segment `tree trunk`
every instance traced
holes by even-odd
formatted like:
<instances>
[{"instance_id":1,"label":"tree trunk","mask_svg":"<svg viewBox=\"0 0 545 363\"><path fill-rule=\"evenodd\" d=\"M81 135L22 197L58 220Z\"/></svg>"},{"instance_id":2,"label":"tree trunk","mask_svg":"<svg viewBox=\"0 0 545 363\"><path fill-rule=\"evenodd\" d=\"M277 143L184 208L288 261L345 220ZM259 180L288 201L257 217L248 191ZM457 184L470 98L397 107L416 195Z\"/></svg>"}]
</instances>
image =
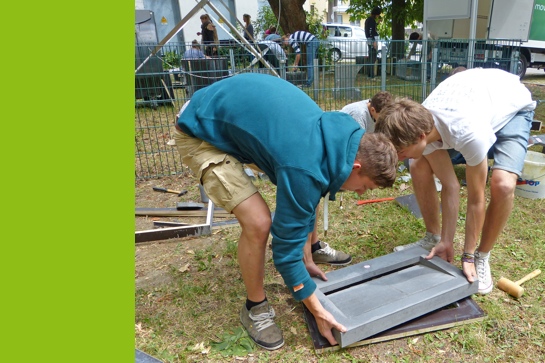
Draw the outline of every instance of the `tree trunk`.
<instances>
[{"instance_id":1,"label":"tree trunk","mask_svg":"<svg viewBox=\"0 0 545 363\"><path fill-rule=\"evenodd\" d=\"M398 14L392 17L392 40L398 40L392 44L393 46L390 53L392 57L399 59L403 57L405 52L405 48L404 43L399 41L405 39L404 20L404 15L406 12L405 5L405 0L392 0L392 14Z\"/></svg>"},{"instance_id":2,"label":"tree trunk","mask_svg":"<svg viewBox=\"0 0 545 363\"><path fill-rule=\"evenodd\" d=\"M280 0L280 2L276 0L268 0L270 6L273 12L279 21L279 23L284 33L291 33L302 30L309 31L306 22L306 15L304 11L303 6L306 0Z\"/></svg>"},{"instance_id":3,"label":"tree trunk","mask_svg":"<svg viewBox=\"0 0 545 363\"><path fill-rule=\"evenodd\" d=\"M337 6L337 1L339 0L328 0L328 7L327 14L327 18L325 21L326 23L330 23L330 22L334 23L335 22L335 18L334 14L333 7Z\"/></svg>"}]
</instances>

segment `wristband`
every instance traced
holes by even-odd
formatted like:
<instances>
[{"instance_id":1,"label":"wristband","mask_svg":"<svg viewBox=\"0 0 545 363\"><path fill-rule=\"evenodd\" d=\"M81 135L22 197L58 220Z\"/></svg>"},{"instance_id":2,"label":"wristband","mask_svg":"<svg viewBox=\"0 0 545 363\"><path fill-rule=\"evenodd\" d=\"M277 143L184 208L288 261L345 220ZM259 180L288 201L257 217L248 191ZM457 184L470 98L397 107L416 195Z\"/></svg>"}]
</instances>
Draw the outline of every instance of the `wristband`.
<instances>
[{"instance_id":1,"label":"wristband","mask_svg":"<svg viewBox=\"0 0 545 363\"><path fill-rule=\"evenodd\" d=\"M462 259L461 257L462 262L470 263L474 263L474 254L470 253L466 253L465 251L462 255Z\"/></svg>"}]
</instances>

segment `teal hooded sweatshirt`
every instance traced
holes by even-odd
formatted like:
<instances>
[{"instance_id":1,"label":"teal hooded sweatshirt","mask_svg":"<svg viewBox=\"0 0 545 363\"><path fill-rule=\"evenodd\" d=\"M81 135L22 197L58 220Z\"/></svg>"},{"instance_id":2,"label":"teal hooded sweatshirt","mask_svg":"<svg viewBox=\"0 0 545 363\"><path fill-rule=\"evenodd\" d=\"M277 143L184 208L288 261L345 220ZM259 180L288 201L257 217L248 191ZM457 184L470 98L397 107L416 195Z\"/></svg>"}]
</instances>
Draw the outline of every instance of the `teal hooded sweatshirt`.
<instances>
[{"instance_id":1,"label":"teal hooded sweatshirt","mask_svg":"<svg viewBox=\"0 0 545 363\"><path fill-rule=\"evenodd\" d=\"M271 228L273 258L275 266L295 299L300 301L308 297L315 291L316 285L305 268L303 260L303 249L309 233L313 230L316 209L321 198L329 192L331 201L351 172L361 138L365 132L350 115L339 112L324 112L301 90L285 80L269 75L248 73L227 78L195 92L184 112L179 116L178 125L188 135L204 140L238 159L242 163L255 163L277 187L276 209Z\"/></svg>"}]
</instances>

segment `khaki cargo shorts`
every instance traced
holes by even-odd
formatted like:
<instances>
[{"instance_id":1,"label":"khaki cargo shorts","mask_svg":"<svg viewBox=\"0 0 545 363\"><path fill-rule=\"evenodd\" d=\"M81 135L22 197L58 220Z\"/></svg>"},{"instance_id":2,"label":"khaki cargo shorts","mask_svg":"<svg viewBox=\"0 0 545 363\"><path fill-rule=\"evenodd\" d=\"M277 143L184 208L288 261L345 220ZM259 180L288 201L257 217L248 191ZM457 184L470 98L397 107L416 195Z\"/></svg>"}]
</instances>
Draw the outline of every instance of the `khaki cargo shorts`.
<instances>
[{"instance_id":1,"label":"khaki cargo shorts","mask_svg":"<svg viewBox=\"0 0 545 363\"><path fill-rule=\"evenodd\" d=\"M238 205L258 191L254 184L244 170L244 166L237 159L202 140L190 136L175 128L174 135L177 149L182 158L182 162L190 168L196 175L210 200L216 205L230 212Z\"/></svg>"}]
</instances>

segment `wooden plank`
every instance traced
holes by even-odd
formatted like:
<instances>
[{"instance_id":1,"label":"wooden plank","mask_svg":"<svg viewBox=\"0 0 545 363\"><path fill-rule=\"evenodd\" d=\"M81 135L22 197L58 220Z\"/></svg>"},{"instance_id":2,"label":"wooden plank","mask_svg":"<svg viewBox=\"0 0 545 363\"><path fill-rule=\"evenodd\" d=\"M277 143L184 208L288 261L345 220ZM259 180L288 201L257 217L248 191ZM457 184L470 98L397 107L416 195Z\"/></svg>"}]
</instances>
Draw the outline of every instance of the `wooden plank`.
<instances>
[{"instance_id":1,"label":"wooden plank","mask_svg":"<svg viewBox=\"0 0 545 363\"><path fill-rule=\"evenodd\" d=\"M197 225L185 226L180 227L176 227L164 228L140 231L135 232L135 242L137 243L169 239L175 238L179 238L191 236L198 236L207 235L211 234L211 226L207 224L201 224Z\"/></svg>"},{"instance_id":2,"label":"wooden plank","mask_svg":"<svg viewBox=\"0 0 545 363\"><path fill-rule=\"evenodd\" d=\"M207 210L178 210L175 208L135 208L135 215L140 216L174 216L197 217L201 216L203 217L207 216ZM223 218L235 218L234 214L229 213L223 209L218 209L214 211L214 217Z\"/></svg>"},{"instance_id":3,"label":"wooden plank","mask_svg":"<svg viewBox=\"0 0 545 363\"><path fill-rule=\"evenodd\" d=\"M370 337L359 341L349 345L345 348L355 347L407 337L434 331L442 330L462 325L484 320L486 315L482 309L469 296L459 301L437 310L429 313ZM339 345L332 346L319 332L315 319L311 312L302 303L304 311L304 317L310 333L316 353L320 354L325 352L334 351L341 349Z\"/></svg>"},{"instance_id":4,"label":"wooden plank","mask_svg":"<svg viewBox=\"0 0 545 363\"><path fill-rule=\"evenodd\" d=\"M478 283L469 283L460 269L437 257L430 260L424 258L429 252L420 247L414 247L357 264L328 273L328 282L314 278L321 293L317 293L318 298L324 307L342 324L347 328L345 334L333 329L334 335L342 348L349 345L469 296L477 292Z\"/></svg>"}]
</instances>

